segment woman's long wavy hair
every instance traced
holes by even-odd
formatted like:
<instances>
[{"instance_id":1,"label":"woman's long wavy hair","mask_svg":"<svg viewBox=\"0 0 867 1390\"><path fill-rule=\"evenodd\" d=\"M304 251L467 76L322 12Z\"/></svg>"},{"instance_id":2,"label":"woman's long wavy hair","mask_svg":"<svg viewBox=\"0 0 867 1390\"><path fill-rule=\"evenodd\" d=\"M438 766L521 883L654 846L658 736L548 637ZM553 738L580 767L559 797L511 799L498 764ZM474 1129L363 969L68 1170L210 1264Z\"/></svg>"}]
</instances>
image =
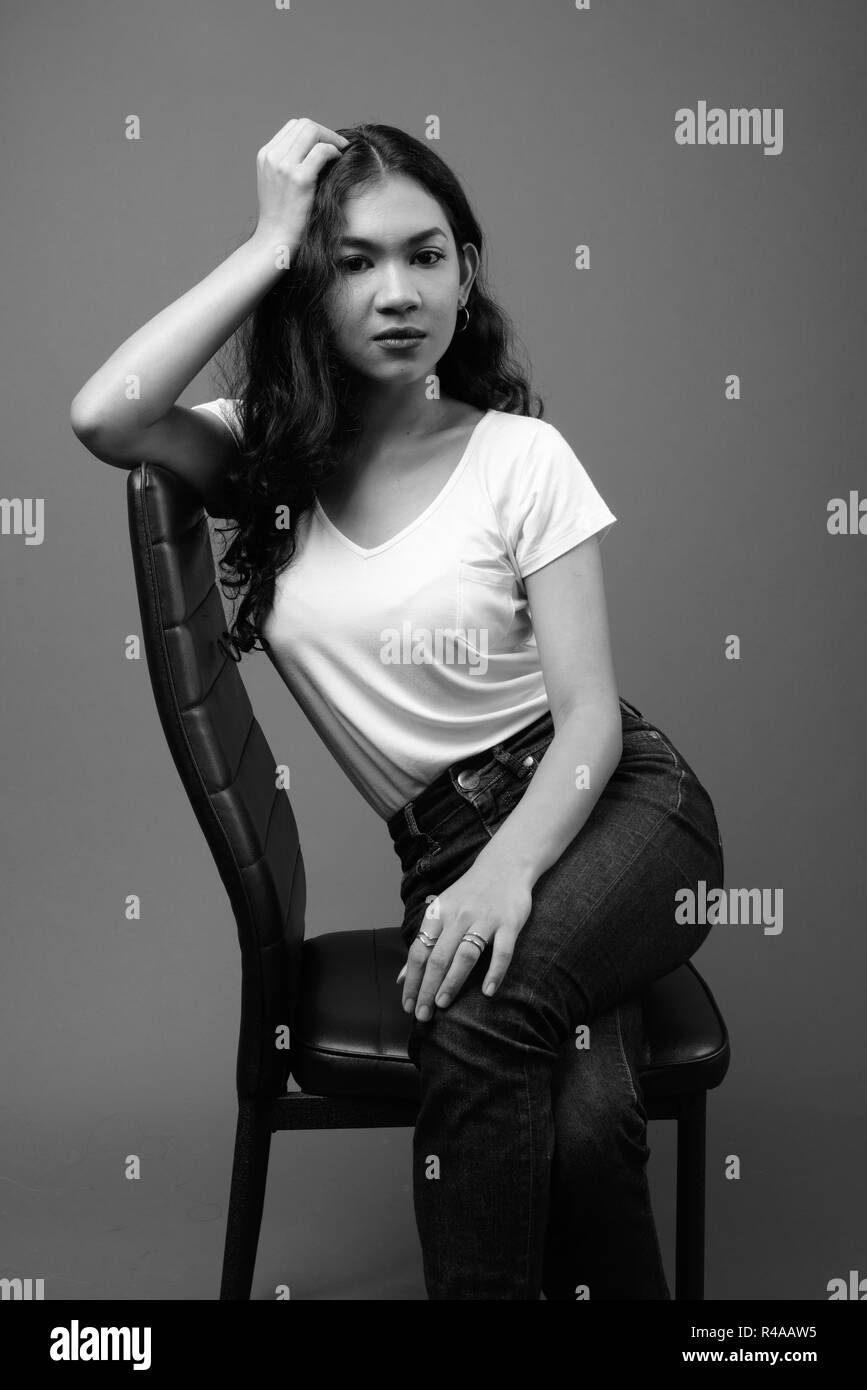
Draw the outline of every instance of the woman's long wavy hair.
<instances>
[{"instance_id":1,"label":"woman's long wavy hair","mask_svg":"<svg viewBox=\"0 0 867 1390\"><path fill-rule=\"evenodd\" d=\"M517 337L507 313L492 300L485 282L485 247L481 228L455 175L430 147L394 126L361 123L338 131L350 141L339 159L332 160L320 171L303 242L290 264L227 345L231 364L217 360L225 397L236 400L242 441L237 460L225 476L226 518L235 536L219 562L222 587L235 600L242 589L245 595L226 635L240 653L269 647L260 629L272 604L276 577L293 556L298 518L314 503L316 487L340 470L341 460L360 435L363 417L355 400L353 374L334 346L325 299L338 271L335 262L339 238L347 232L344 208L348 198L394 174L411 177L441 205L459 250L468 241L479 250L479 267L468 298L469 323L465 331L456 334L438 365L440 392L480 408L541 417L545 408L513 354Z\"/></svg>"}]
</instances>

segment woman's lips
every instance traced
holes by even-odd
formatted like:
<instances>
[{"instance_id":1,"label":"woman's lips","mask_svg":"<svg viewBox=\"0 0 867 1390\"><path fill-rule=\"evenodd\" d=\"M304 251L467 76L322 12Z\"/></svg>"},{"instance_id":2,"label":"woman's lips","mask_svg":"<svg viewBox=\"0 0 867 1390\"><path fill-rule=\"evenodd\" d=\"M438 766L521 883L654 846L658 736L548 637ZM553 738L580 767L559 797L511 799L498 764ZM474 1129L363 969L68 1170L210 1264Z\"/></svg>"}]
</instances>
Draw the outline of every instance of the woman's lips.
<instances>
[{"instance_id":1,"label":"woman's lips","mask_svg":"<svg viewBox=\"0 0 867 1390\"><path fill-rule=\"evenodd\" d=\"M408 349L419 345L424 339L424 335L414 337L392 338L376 338L372 341L383 347L394 349Z\"/></svg>"}]
</instances>

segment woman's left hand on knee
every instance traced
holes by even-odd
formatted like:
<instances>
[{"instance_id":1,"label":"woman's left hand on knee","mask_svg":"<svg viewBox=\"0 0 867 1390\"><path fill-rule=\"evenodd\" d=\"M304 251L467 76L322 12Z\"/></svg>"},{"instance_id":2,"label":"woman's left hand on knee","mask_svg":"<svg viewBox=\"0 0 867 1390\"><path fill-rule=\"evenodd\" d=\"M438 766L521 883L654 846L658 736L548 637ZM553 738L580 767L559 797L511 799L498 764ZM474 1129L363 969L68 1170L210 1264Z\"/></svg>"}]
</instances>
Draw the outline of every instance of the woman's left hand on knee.
<instances>
[{"instance_id":1,"label":"woman's left hand on knee","mask_svg":"<svg viewBox=\"0 0 867 1390\"><path fill-rule=\"evenodd\" d=\"M414 1008L419 1021L426 1021L433 1016L434 1006L448 1007L484 953L477 944L463 939L469 932L493 948L483 987L485 995L492 995L502 980L511 961L518 936L529 916L532 905L532 890L523 878L477 864L430 902L419 927L427 936L437 938L431 948L417 935L409 949L403 993L403 1007L408 1012Z\"/></svg>"}]
</instances>

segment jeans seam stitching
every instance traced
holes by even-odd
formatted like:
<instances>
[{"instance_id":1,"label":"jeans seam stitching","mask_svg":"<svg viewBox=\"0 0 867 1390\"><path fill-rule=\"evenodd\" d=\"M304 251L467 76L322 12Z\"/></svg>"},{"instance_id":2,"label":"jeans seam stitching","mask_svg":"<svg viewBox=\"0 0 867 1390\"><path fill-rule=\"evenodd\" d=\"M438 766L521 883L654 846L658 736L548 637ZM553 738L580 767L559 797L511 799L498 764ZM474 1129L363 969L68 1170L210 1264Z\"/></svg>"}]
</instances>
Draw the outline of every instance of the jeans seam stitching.
<instances>
[{"instance_id":1,"label":"jeans seam stitching","mask_svg":"<svg viewBox=\"0 0 867 1390\"><path fill-rule=\"evenodd\" d=\"M615 1007L615 1017L618 1042L621 1055L626 1071L632 1096L637 1105L639 1101L632 1074L632 1070L627 1057L623 1041L621 1028L620 1007L619 1002Z\"/></svg>"},{"instance_id":2,"label":"jeans seam stitching","mask_svg":"<svg viewBox=\"0 0 867 1390\"><path fill-rule=\"evenodd\" d=\"M683 777L685 769L681 764L673 748L659 730L656 731L659 740L666 749L669 754L676 769L680 771L680 781L678 789L678 802L673 812L676 813L680 805L680 796Z\"/></svg>"}]
</instances>

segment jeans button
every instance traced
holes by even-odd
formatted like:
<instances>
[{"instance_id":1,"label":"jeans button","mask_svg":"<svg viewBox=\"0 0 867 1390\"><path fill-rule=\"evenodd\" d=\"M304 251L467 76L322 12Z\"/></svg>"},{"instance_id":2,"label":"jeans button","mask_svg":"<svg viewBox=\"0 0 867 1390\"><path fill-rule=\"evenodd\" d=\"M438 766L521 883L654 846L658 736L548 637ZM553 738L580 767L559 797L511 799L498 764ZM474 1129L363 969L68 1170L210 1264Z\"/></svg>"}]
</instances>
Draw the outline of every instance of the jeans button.
<instances>
[{"instance_id":1,"label":"jeans button","mask_svg":"<svg viewBox=\"0 0 867 1390\"><path fill-rule=\"evenodd\" d=\"M457 781L460 786L465 789L471 790L477 787L481 780L480 775L477 771L470 769L462 769L458 774Z\"/></svg>"}]
</instances>

